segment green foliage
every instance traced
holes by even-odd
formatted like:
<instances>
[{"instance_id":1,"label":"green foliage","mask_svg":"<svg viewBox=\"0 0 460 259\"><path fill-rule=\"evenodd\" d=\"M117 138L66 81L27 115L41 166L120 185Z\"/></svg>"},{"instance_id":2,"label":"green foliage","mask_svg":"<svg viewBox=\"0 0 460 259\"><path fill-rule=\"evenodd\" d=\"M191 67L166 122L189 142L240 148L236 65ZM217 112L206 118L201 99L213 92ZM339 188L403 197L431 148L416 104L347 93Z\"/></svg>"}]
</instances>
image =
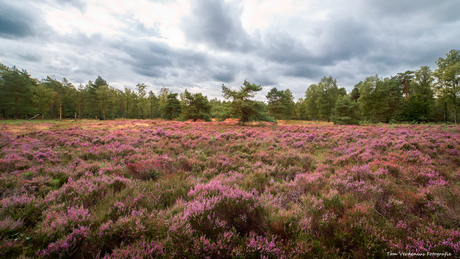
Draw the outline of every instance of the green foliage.
<instances>
[{"instance_id":1,"label":"green foliage","mask_svg":"<svg viewBox=\"0 0 460 259\"><path fill-rule=\"evenodd\" d=\"M16 67L11 68L11 69L2 65L0 77L0 107L4 118L17 118L33 115L35 112L32 105L32 96L31 87L36 85L36 81L32 79L26 70L19 71Z\"/></svg>"},{"instance_id":2,"label":"green foliage","mask_svg":"<svg viewBox=\"0 0 460 259\"><path fill-rule=\"evenodd\" d=\"M398 79L402 87L402 90L405 96L406 100L409 98L410 94L410 85L413 77L414 71L413 71L408 70L403 73L398 73L396 78Z\"/></svg>"},{"instance_id":3,"label":"green foliage","mask_svg":"<svg viewBox=\"0 0 460 259\"><path fill-rule=\"evenodd\" d=\"M310 85L305 94L305 108L308 118L312 120L320 120L329 121L332 114L332 110L334 107L337 100L340 96L346 95L346 90L343 88L338 88L336 80L331 76L329 77L323 77L319 83Z\"/></svg>"},{"instance_id":4,"label":"green foliage","mask_svg":"<svg viewBox=\"0 0 460 259\"><path fill-rule=\"evenodd\" d=\"M141 114L141 118L144 119L147 117L147 114L149 110L148 107L149 101L147 98L146 85L144 84L138 84L136 85L136 89L138 100L137 107Z\"/></svg>"},{"instance_id":5,"label":"green foliage","mask_svg":"<svg viewBox=\"0 0 460 259\"><path fill-rule=\"evenodd\" d=\"M359 107L357 103L352 101L347 95L343 95L345 96L339 97L333 110L333 115L331 116L331 120L334 124L345 125L359 125L359 113L360 115Z\"/></svg>"},{"instance_id":6,"label":"green foliage","mask_svg":"<svg viewBox=\"0 0 460 259\"><path fill-rule=\"evenodd\" d=\"M233 101L229 104L229 108L219 119L222 121L228 118L234 117L235 118L239 118L239 122L244 125L245 122L254 121L260 121L275 122L275 119L265 114L265 107L263 103L258 101L250 100L250 98L253 98L258 91L262 90L260 85L251 84L245 80L239 91L233 91L222 84L223 95L225 99L230 99Z\"/></svg>"},{"instance_id":7,"label":"green foliage","mask_svg":"<svg viewBox=\"0 0 460 259\"><path fill-rule=\"evenodd\" d=\"M289 89L283 90L277 90L277 88L272 88L267 95L268 103L267 107L270 114L276 119L285 119L289 120L296 115L295 104L293 100L294 98L291 91Z\"/></svg>"},{"instance_id":8,"label":"green foliage","mask_svg":"<svg viewBox=\"0 0 460 259\"><path fill-rule=\"evenodd\" d=\"M303 120L307 120L308 118L306 111L306 103L303 98L299 98L295 104L296 119Z\"/></svg>"},{"instance_id":9,"label":"green foliage","mask_svg":"<svg viewBox=\"0 0 460 259\"><path fill-rule=\"evenodd\" d=\"M447 55L446 53L446 58L439 58L436 62L438 68L434 71L433 76L437 79L437 83L435 88L437 97L444 100L445 117L445 121L447 121L447 110L448 104L453 107L454 113L454 122L457 123L458 97L460 90L460 54L459 50L451 50Z\"/></svg>"},{"instance_id":10,"label":"green foliage","mask_svg":"<svg viewBox=\"0 0 460 259\"><path fill-rule=\"evenodd\" d=\"M167 100L166 104L160 107L161 112L162 110L163 117L164 119L171 120L175 119L179 117L181 113L181 106L180 102L177 98L178 93L172 93L167 96Z\"/></svg>"},{"instance_id":11,"label":"green foliage","mask_svg":"<svg viewBox=\"0 0 460 259\"><path fill-rule=\"evenodd\" d=\"M398 115L400 104L402 99L402 95L398 80L389 78L381 79L376 75L375 76L367 77L365 81L358 83L355 87L359 89L359 95L358 102L361 109L362 118L373 123L382 122L388 122Z\"/></svg>"},{"instance_id":12,"label":"green foliage","mask_svg":"<svg viewBox=\"0 0 460 259\"><path fill-rule=\"evenodd\" d=\"M319 114L319 117L323 120L329 121L332 113L332 110L335 105L337 98L341 95L347 94L346 92L338 88L336 80L331 77L323 77L318 85L319 91L320 91L318 100L316 102Z\"/></svg>"},{"instance_id":13,"label":"green foliage","mask_svg":"<svg viewBox=\"0 0 460 259\"><path fill-rule=\"evenodd\" d=\"M185 120L192 119L195 121L199 119L206 121L210 121L211 113L210 115L211 107L208 101L207 97L202 95L201 93L192 94L185 90L185 105L184 110L182 114L182 119Z\"/></svg>"},{"instance_id":14,"label":"green foliage","mask_svg":"<svg viewBox=\"0 0 460 259\"><path fill-rule=\"evenodd\" d=\"M433 116L432 115L432 111L434 104L433 92L432 87L433 81L432 72L428 66L422 66L419 70L415 71L415 75L413 79L410 84L410 95L407 101L402 102L401 110L401 114L402 120L409 121L418 121L416 122L431 120Z\"/></svg>"},{"instance_id":15,"label":"green foliage","mask_svg":"<svg viewBox=\"0 0 460 259\"><path fill-rule=\"evenodd\" d=\"M44 119L45 114L49 109L50 106L54 104L56 93L50 88L46 87L46 85L42 83L35 86L32 86L32 91L33 95L32 100L34 105L42 115L42 119Z\"/></svg>"},{"instance_id":16,"label":"green foliage","mask_svg":"<svg viewBox=\"0 0 460 259\"><path fill-rule=\"evenodd\" d=\"M319 116L317 106L317 101L319 97L319 90L318 85L314 84L311 84L307 89L305 93L305 103L304 101L305 111L308 119L313 120L318 120Z\"/></svg>"},{"instance_id":17,"label":"green foliage","mask_svg":"<svg viewBox=\"0 0 460 259\"><path fill-rule=\"evenodd\" d=\"M268 93L266 97L268 100L268 109L271 115L276 119L281 119L285 116L283 116L286 112L287 108L285 104L285 100L286 98L284 92L285 91L279 90L278 91L276 87L271 89Z\"/></svg>"},{"instance_id":18,"label":"green foliage","mask_svg":"<svg viewBox=\"0 0 460 259\"><path fill-rule=\"evenodd\" d=\"M211 107L210 112L212 118L218 118L222 116L222 114L224 114L227 108L227 101L222 102L216 98L209 100L209 103Z\"/></svg>"},{"instance_id":19,"label":"green foliage","mask_svg":"<svg viewBox=\"0 0 460 259\"><path fill-rule=\"evenodd\" d=\"M151 119L160 117L159 108L159 100L156 96L152 91L149 91L148 101L149 111L149 115Z\"/></svg>"}]
</instances>

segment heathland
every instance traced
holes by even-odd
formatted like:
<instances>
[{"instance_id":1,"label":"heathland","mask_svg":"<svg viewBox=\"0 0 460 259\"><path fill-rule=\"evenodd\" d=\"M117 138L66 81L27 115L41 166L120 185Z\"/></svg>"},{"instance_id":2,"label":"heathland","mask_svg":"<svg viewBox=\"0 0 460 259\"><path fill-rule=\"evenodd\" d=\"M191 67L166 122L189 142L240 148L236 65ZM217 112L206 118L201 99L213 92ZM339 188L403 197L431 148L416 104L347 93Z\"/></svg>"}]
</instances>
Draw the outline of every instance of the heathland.
<instances>
[{"instance_id":1,"label":"heathland","mask_svg":"<svg viewBox=\"0 0 460 259\"><path fill-rule=\"evenodd\" d=\"M154 120L117 120L112 121L0 123L0 257L85 258L274 258L380 258L402 253L442 253L453 256L460 256L460 125L402 125L380 124L339 126L328 123L264 123L248 126L241 126L232 121L218 122L185 122Z\"/></svg>"}]
</instances>

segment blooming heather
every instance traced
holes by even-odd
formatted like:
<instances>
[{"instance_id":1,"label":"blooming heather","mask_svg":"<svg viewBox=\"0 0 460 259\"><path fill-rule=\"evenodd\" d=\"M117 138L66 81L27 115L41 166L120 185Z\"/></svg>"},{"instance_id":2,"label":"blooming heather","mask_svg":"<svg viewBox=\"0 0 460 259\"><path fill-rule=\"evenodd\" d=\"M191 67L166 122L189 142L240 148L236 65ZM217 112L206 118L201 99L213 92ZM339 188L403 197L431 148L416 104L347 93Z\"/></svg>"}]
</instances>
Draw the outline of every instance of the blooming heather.
<instances>
[{"instance_id":1,"label":"blooming heather","mask_svg":"<svg viewBox=\"0 0 460 259\"><path fill-rule=\"evenodd\" d=\"M460 257L460 127L433 125L386 125L340 126L329 124L318 124L238 126L229 122L212 122L138 121L76 122L64 124L45 123L4 125L0 134L0 256L4 258L27 257L54 258L306 258L316 257L361 258L385 257L392 253L446 253Z\"/></svg>"}]
</instances>

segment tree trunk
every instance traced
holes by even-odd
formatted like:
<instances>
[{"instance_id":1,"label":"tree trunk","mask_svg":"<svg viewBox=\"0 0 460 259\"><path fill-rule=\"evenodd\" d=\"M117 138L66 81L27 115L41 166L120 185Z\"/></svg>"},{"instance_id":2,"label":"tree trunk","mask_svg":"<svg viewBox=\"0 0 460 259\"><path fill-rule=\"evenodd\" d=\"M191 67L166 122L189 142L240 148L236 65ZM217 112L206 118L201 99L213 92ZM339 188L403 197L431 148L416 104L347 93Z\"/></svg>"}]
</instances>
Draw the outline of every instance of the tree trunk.
<instances>
[{"instance_id":1,"label":"tree trunk","mask_svg":"<svg viewBox=\"0 0 460 259\"><path fill-rule=\"evenodd\" d=\"M446 123L447 125L447 102L445 102L444 118L445 125Z\"/></svg>"},{"instance_id":2,"label":"tree trunk","mask_svg":"<svg viewBox=\"0 0 460 259\"><path fill-rule=\"evenodd\" d=\"M409 95L407 83L408 82L404 81L405 89L405 99L408 100L409 99Z\"/></svg>"},{"instance_id":3,"label":"tree trunk","mask_svg":"<svg viewBox=\"0 0 460 259\"><path fill-rule=\"evenodd\" d=\"M457 106L455 102L454 103L454 114L455 112L454 117L454 121L456 125L458 123L457 118Z\"/></svg>"},{"instance_id":4,"label":"tree trunk","mask_svg":"<svg viewBox=\"0 0 460 259\"><path fill-rule=\"evenodd\" d=\"M453 97L454 113L455 111L454 117L454 121L456 125L458 123L457 118L457 111L456 96L456 85L454 82L453 87Z\"/></svg>"}]
</instances>

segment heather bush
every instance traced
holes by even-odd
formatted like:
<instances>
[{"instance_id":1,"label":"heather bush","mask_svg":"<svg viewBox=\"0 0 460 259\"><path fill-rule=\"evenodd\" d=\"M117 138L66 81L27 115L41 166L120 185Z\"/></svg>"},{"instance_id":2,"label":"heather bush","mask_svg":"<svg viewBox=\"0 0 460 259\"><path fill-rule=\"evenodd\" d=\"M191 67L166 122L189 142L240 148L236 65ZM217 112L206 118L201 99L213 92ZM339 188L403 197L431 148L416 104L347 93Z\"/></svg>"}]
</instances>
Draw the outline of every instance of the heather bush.
<instances>
[{"instance_id":1,"label":"heather bush","mask_svg":"<svg viewBox=\"0 0 460 259\"><path fill-rule=\"evenodd\" d=\"M120 191L132 182L126 178L107 176L96 177L88 175L90 176L83 177L75 181L69 177L69 181L60 188L58 190L50 192L45 198L45 203L49 206L54 204L81 205L87 208L96 205L97 201L101 199L110 192L116 192Z\"/></svg>"},{"instance_id":2,"label":"heather bush","mask_svg":"<svg viewBox=\"0 0 460 259\"><path fill-rule=\"evenodd\" d=\"M388 252L447 252L459 256L460 175L459 162L460 131L454 127L419 125L388 125L340 126L329 124L282 125L243 127L227 122L200 123L165 121L123 121L85 122L76 127L64 124L54 127L54 123L18 124L15 132L10 125L0 132L0 257L91 258L360 258L385 258Z\"/></svg>"},{"instance_id":3,"label":"heather bush","mask_svg":"<svg viewBox=\"0 0 460 259\"><path fill-rule=\"evenodd\" d=\"M189 223L191 228L204 234L210 237L216 237L219 232L231 230L233 228L241 235L245 235L252 231L260 234L264 232L265 222L265 211L255 195L237 188L224 185L218 181L212 181L207 184L198 184L188 194L193 200L186 205L183 217Z\"/></svg>"},{"instance_id":4,"label":"heather bush","mask_svg":"<svg viewBox=\"0 0 460 259\"><path fill-rule=\"evenodd\" d=\"M44 206L43 199L31 195L23 194L21 195L13 196L5 198L0 201L1 206L0 209L0 216L7 218L9 217L15 220L21 220L27 227L34 226L39 220Z\"/></svg>"}]
</instances>

